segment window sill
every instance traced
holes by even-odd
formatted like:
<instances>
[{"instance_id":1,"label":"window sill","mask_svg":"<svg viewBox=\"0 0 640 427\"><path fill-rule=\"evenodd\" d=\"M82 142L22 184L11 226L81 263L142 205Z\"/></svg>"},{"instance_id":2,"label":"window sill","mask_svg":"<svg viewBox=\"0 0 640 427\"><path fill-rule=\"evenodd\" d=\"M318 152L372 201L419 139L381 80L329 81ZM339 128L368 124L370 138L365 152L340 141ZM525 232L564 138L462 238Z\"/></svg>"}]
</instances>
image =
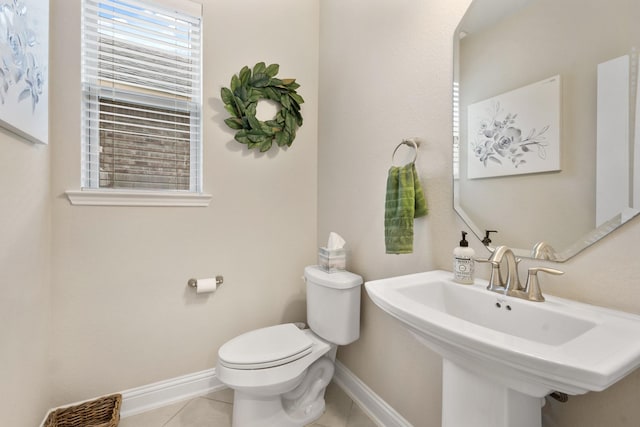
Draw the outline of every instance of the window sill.
<instances>
[{"instance_id":1,"label":"window sill","mask_svg":"<svg viewBox=\"0 0 640 427\"><path fill-rule=\"evenodd\" d=\"M169 207L207 207L212 199L211 195L203 193L175 192L136 191L108 190L82 189L84 190L70 190L65 193L71 204L77 206L143 206L158 207L162 206Z\"/></svg>"}]
</instances>

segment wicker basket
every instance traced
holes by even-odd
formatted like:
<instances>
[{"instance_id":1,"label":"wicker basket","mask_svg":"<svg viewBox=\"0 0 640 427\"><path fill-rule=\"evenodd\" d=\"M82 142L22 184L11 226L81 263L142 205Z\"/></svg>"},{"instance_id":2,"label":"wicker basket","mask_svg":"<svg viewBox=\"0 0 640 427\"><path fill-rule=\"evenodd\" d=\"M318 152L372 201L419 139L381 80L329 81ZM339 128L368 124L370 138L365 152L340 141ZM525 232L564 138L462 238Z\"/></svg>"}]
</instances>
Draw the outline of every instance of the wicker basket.
<instances>
[{"instance_id":1,"label":"wicker basket","mask_svg":"<svg viewBox=\"0 0 640 427\"><path fill-rule=\"evenodd\" d=\"M121 402L122 398L120 394L116 394L107 396L75 406L58 409L52 412L47 418L43 427L117 427L119 423Z\"/></svg>"}]
</instances>

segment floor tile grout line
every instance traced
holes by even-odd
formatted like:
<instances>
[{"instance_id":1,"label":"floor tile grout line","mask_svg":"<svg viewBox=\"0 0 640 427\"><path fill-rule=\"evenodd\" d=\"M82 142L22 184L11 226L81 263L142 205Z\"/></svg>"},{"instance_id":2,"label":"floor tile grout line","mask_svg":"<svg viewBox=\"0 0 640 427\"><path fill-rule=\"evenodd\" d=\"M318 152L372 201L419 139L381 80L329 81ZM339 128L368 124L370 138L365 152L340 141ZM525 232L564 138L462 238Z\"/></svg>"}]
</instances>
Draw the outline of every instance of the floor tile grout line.
<instances>
[{"instance_id":1,"label":"floor tile grout line","mask_svg":"<svg viewBox=\"0 0 640 427\"><path fill-rule=\"evenodd\" d=\"M218 399L210 397L207 395L201 395L203 396L199 396L199 398L203 398L209 400L221 403L229 404L232 405L233 403L234 402L229 402L225 400Z\"/></svg>"},{"instance_id":2,"label":"floor tile grout line","mask_svg":"<svg viewBox=\"0 0 640 427\"><path fill-rule=\"evenodd\" d=\"M166 426L167 425L182 411L186 408L193 399L191 399L186 401L185 400L184 405L182 405L164 424L163 422L162 427Z\"/></svg>"}]
</instances>

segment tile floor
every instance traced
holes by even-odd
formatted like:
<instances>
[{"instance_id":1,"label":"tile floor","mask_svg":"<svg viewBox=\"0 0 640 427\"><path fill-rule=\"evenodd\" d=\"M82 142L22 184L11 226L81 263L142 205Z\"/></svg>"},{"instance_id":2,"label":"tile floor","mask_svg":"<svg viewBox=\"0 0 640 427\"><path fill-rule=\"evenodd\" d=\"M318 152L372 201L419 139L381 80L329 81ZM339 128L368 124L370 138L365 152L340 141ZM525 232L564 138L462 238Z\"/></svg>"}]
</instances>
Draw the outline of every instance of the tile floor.
<instances>
[{"instance_id":1,"label":"tile floor","mask_svg":"<svg viewBox=\"0 0 640 427\"><path fill-rule=\"evenodd\" d=\"M181 402L141 414L125 418L120 421L119 427L230 427L232 410L233 395L232 390L227 389L213 393L184 402ZM331 383L328 387L325 397L326 401L326 409L322 417L309 427L377 427L358 406L335 384Z\"/></svg>"}]
</instances>

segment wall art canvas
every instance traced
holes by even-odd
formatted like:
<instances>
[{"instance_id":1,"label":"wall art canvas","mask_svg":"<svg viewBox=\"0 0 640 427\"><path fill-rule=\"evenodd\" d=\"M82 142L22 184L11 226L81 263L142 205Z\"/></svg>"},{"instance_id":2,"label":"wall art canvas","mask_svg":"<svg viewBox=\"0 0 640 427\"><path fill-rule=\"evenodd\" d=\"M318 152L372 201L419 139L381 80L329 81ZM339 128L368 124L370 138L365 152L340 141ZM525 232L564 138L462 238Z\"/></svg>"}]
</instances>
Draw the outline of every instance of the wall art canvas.
<instances>
[{"instance_id":1,"label":"wall art canvas","mask_svg":"<svg viewBox=\"0 0 640 427\"><path fill-rule=\"evenodd\" d=\"M471 179L546 172L560 170L560 104L561 94L560 75L552 77L468 106L468 118L467 177Z\"/></svg>"},{"instance_id":2,"label":"wall art canvas","mask_svg":"<svg viewBox=\"0 0 640 427\"><path fill-rule=\"evenodd\" d=\"M48 144L48 71L49 33L49 0L0 0L0 125L5 128L31 141Z\"/></svg>"}]
</instances>

